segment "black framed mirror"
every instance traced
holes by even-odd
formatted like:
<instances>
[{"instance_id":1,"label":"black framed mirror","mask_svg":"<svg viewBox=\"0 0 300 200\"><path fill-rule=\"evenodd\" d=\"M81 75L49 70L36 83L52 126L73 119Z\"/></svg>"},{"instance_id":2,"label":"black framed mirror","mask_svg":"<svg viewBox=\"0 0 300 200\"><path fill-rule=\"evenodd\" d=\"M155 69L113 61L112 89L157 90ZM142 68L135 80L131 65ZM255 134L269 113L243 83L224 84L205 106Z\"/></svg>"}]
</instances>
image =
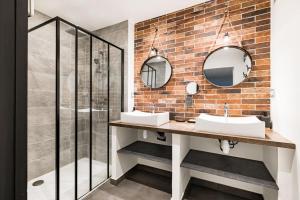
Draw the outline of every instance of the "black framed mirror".
<instances>
[{"instance_id":1,"label":"black framed mirror","mask_svg":"<svg viewBox=\"0 0 300 200\"><path fill-rule=\"evenodd\" d=\"M168 83L171 78L172 74L172 67L168 59L162 56L158 55L150 57L149 57L143 64L140 72L141 78L145 86L151 88L155 89L160 88L164 86Z\"/></svg>"},{"instance_id":2,"label":"black framed mirror","mask_svg":"<svg viewBox=\"0 0 300 200\"><path fill-rule=\"evenodd\" d=\"M246 79L247 79L251 71L252 67L252 59L250 53L244 49L238 46L225 46L217 49L211 52L206 58L203 65L203 73L206 79L212 84L218 87L232 87L237 85L241 83Z\"/></svg>"}]
</instances>

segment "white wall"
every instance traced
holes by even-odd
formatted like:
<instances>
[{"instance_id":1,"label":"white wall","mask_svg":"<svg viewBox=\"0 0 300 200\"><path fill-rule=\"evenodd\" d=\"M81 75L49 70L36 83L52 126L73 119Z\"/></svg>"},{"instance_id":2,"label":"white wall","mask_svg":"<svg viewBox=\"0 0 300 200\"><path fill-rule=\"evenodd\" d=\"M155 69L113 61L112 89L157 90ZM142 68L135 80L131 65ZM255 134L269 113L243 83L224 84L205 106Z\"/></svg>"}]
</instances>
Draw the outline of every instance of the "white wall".
<instances>
[{"instance_id":1,"label":"white wall","mask_svg":"<svg viewBox=\"0 0 300 200\"><path fill-rule=\"evenodd\" d=\"M300 198L300 189L299 185L300 179L300 165L299 160L300 150L300 133L299 129L300 121L300 76L299 78L300 70L300 0L276 0L276 3L272 5L272 13L271 60L272 64L271 65L272 88L275 89L275 96L271 101L271 110L274 126L274 130L280 133L292 141L296 143L298 149L292 157L291 165L279 166L278 181L280 190L279 193L279 199L286 200L296 200ZM279 159L285 158L290 153L279 149Z\"/></svg>"},{"instance_id":2,"label":"white wall","mask_svg":"<svg viewBox=\"0 0 300 200\"><path fill-rule=\"evenodd\" d=\"M128 20L128 78L127 82L128 86L127 90L128 94L127 99L128 105L128 111L132 111L132 110L134 106L134 65L134 33L135 29L134 25L135 25L133 21L132 20Z\"/></svg>"}]
</instances>

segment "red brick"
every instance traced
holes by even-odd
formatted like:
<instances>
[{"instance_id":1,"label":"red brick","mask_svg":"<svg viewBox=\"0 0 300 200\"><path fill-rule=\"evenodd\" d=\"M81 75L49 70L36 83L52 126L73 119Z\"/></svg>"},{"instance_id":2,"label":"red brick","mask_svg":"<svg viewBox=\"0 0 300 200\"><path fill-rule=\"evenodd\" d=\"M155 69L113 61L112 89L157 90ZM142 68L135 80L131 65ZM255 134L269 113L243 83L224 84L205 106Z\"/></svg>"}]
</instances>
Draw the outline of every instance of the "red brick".
<instances>
[{"instance_id":1,"label":"red brick","mask_svg":"<svg viewBox=\"0 0 300 200\"><path fill-rule=\"evenodd\" d=\"M230 110L229 114L233 116L248 115L257 115L270 110L270 0L230 0L230 18L234 27L234 32L226 27L221 34L223 35L225 31L230 31L233 45L238 45L239 35L243 33L243 47L250 52L253 59L253 67L249 78L244 82L231 88L223 89L210 84L204 77L202 73L202 65L216 37L217 30L222 20L225 8L224 0L214 0L159 17L140 22L135 25L135 103L136 109L150 111L150 103L155 102L158 112L170 112L173 118L182 118L185 113L188 118L193 118L203 112L214 114L223 115L223 103L229 103ZM140 77L140 69L142 64L147 57L155 33L154 26L159 26L159 40L162 46L159 47L160 52L166 52L173 68L173 75L169 83L164 87L160 89L151 89L144 87ZM193 96L194 106L186 110L184 107L185 97L185 89L186 81L195 81L200 85L201 89L198 94ZM220 36L214 49L222 45L222 39Z\"/></svg>"}]
</instances>

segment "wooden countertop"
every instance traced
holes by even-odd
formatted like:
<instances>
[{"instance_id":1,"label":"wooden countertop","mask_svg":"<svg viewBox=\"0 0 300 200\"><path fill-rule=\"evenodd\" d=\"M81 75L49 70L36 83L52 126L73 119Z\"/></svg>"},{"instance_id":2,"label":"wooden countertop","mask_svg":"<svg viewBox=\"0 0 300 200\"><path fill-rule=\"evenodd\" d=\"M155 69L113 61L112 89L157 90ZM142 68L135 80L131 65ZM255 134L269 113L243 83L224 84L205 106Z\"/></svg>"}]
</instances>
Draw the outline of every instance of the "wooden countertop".
<instances>
[{"instance_id":1,"label":"wooden countertop","mask_svg":"<svg viewBox=\"0 0 300 200\"><path fill-rule=\"evenodd\" d=\"M153 131L158 132L162 132L178 134L208 138L214 139L229 140L247 143L254 144L271 146L275 147L279 147L291 149L296 149L296 145L290 141L279 134L269 129L266 129L266 138L256 138L252 137L238 136L222 134L206 132L199 131L194 129L194 123L181 122L171 121L167 123L160 126L152 126L136 124L125 123L120 121L114 121L110 122L110 126L122 127Z\"/></svg>"}]
</instances>

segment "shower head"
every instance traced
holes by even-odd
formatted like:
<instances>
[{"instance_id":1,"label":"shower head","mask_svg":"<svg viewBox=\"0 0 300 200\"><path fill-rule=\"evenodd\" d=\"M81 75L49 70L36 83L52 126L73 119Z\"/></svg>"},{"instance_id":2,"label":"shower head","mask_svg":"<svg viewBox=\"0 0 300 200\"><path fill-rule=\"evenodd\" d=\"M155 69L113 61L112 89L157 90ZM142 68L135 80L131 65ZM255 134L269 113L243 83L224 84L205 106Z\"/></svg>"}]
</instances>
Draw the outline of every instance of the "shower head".
<instances>
[{"instance_id":1,"label":"shower head","mask_svg":"<svg viewBox=\"0 0 300 200\"><path fill-rule=\"evenodd\" d=\"M97 64L99 64L99 59L94 59L94 63Z\"/></svg>"}]
</instances>

